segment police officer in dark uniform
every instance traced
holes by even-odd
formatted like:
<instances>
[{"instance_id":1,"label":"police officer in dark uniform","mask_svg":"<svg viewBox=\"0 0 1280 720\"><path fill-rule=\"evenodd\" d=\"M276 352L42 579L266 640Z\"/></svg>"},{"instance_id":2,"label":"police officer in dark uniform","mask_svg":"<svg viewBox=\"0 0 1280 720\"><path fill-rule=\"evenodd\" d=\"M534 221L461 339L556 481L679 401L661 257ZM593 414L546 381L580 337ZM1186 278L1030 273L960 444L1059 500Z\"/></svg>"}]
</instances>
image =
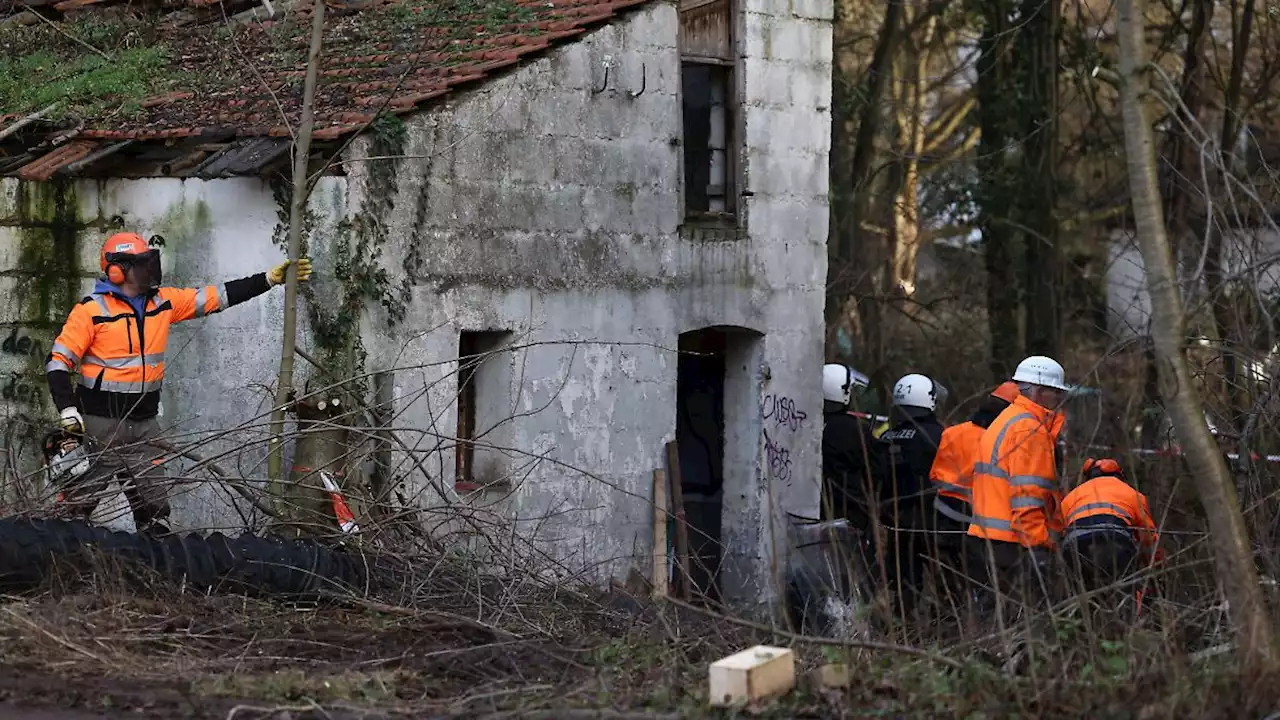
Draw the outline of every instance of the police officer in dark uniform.
<instances>
[{"instance_id":1,"label":"police officer in dark uniform","mask_svg":"<svg viewBox=\"0 0 1280 720\"><path fill-rule=\"evenodd\" d=\"M869 498L876 463L873 454L877 444L870 422L849 413L849 406L854 390L869 385L866 376L842 364L826 364L823 370L823 412L822 461L823 473L821 519L826 520L845 518L857 529L866 530L869 526L870 510L875 502Z\"/></svg>"},{"instance_id":2,"label":"police officer in dark uniform","mask_svg":"<svg viewBox=\"0 0 1280 720\"><path fill-rule=\"evenodd\" d=\"M875 502L871 487L875 464L872 454L876 441L869 422L850 413L850 404L855 391L868 385L866 376L842 364L826 364L823 370L823 397L822 472L820 522L803 524L798 530L797 562L789 571L787 594L788 613L796 631L827 635L838 632L844 613L831 614L831 606L850 608L860 603L869 589L867 566L871 550L869 529Z\"/></svg>"},{"instance_id":3,"label":"police officer in dark uniform","mask_svg":"<svg viewBox=\"0 0 1280 720\"><path fill-rule=\"evenodd\" d=\"M937 405L946 398L947 390L930 378L920 374L908 374L899 379L894 387L889 429L881 434L877 483L879 488L881 521L886 527L886 564L887 578L904 615L909 615L917 605L924 584L925 558L931 538L934 492L930 472L942 438L943 428L936 414Z\"/></svg>"}]
</instances>

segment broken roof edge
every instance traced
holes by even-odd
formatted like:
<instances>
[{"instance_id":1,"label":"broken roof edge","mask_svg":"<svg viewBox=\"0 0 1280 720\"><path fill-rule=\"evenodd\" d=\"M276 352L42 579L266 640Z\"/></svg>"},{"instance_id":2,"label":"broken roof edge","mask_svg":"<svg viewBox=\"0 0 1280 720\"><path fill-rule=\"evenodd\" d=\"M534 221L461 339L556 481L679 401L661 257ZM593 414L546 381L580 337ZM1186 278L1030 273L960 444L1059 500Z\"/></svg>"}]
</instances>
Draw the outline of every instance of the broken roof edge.
<instances>
[{"instance_id":1,"label":"broken roof edge","mask_svg":"<svg viewBox=\"0 0 1280 720\"><path fill-rule=\"evenodd\" d=\"M287 125L241 127L232 125L146 130L112 130L92 128L70 132L64 127L48 127L35 147L15 148L15 153L5 156L5 136L23 137L15 131L39 122L39 112L24 116L0 115L0 121L10 121L0 127L0 175L42 182L56 178L103 177L101 162L111 157L115 163L138 154L119 152L125 148L142 149L180 146L175 153L175 161L186 155L182 149L220 139L239 146L269 138L283 141L286 153L294 135ZM398 97L391 95L376 111L356 117L340 114L338 120L312 130L312 139L325 151L341 150L349 136L365 132L379 117L410 115L430 110L449 96L477 89L546 55L548 51L564 47L590 33L630 18L635 11L656 0L614 0L602 3L598 12L571 20L572 26L535 36L535 42L507 50L470 69L467 74L447 78L444 84L429 91ZM129 177L215 178L254 175L270 163L251 167L238 164L221 168L219 173L211 175L207 158L180 174L142 174ZM144 107L156 107L193 98L193 92L171 91L145 100ZM85 172L96 165L98 172Z\"/></svg>"}]
</instances>

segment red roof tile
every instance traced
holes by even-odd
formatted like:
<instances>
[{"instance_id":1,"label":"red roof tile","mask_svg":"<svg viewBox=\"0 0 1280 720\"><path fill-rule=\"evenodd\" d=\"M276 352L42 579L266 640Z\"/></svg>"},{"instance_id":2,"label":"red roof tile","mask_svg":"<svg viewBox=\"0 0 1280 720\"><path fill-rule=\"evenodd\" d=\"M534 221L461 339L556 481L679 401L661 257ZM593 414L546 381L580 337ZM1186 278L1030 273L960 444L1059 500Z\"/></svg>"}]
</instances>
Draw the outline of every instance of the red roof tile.
<instances>
[{"instance_id":1,"label":"red roof tile","mask_svg":"<svg viewBox=\"0 0 1280 720\"><path fill-rule=\"evenodd\" d=\"M22 167L19 172L20 177L27 180L44 181L49 180L59 168L81 159L98 147L97 143L77 140L63 145L34 161Z\"/></svg>"},{"instance_id":2,"label":"red roof tile","mask_svg":"<svg viewBox=\"0 0 1280 720\"><path fill-rule=\"evenodd\" d=\"M580 36L587 28L616 18L621 12L653 0L327 0L326 34L317 95L316 138L332 139L361 128L379 112L404 113L439 98L454 89L516 65L524 58ZM156 41L171 49L173 83L166 93L144 101L133 115L87 118L79 137L105 140L170 138L210 134L287 136L299 119L311 13L314 0L300 0L286 21L252 22L234 26L234 36L229 38L221 16L247 7L242 0L167 0L163 6L206 16L206 23L161 29ZM87 15L103 13L123 0L66 0L55 7ZM0 106L0 127L22 114ZM23 168L40 174L49 155ZM62 55L90 50L74 45Z\"/></svg>"}]
</instances>

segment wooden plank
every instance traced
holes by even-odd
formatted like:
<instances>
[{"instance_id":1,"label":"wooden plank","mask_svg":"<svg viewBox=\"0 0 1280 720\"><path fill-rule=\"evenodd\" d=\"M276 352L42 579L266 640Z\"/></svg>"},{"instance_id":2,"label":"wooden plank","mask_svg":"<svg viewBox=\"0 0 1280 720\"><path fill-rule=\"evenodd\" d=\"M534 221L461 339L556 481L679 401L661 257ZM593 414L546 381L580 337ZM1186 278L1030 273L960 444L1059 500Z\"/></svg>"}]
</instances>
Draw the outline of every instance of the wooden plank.
<instances>
[{"instance_id":1,"label":"wooden plank","mask_svg":"<svg viewBox=\"0 0 1280 720\"><path fill-rule=\"evenodd\" d=\"M728 0L718 0L687 7L682 7L680 11L680 30L678 36L679 51L682 57L697 56L716 58L727 61L734 61L734 55L731 8Z\"/></svg>"},{"instance_id":2,"label":"wooden plank","mask_svg":"<svg viewBox=\"0 0 1280 720\"><path fill-rule=\"evenodd\" d=\"M680 582L677 594L686 600L692 592L690 568L690 550L687 521L682 491L682 475L679 462L678 443L674 440L666 443L667 470L670 486L672 509L676 522L676 553Z\"/></svg>"},{"instance_id":3,"label":"wooden plank","mask_svg":"<svg viewBox=\"0 0 1280 720\"><path fill-rule=\"evenodd\" d=\"M187 171L192 171L202 163L211 153L203 150L195 150L195 151L166 162L161 164L160 169L161 174L167 176L180 176Z\"/></svg>"},{"instance_id":4,"label":"wooden plank","mask_svg":"<svg viewBox=\"0 0 1280 720\"><path fill-rule=\"evenodd\" d=\"M669 517L668 502L667 473L662 469L654 469L653 474L653 524L654 528L652 582L653 594L656 598L668 595L670 577L668 547L668 534L667 530Z\"/></svg>"}]
</instances>

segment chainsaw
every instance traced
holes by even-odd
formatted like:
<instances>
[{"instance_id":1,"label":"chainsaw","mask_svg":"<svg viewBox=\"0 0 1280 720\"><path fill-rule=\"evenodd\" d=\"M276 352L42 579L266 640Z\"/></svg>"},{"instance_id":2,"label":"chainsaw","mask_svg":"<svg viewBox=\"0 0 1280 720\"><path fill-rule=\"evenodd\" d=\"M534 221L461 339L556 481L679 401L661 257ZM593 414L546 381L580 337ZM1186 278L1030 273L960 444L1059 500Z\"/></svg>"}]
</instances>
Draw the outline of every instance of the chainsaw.
<instances>
[{"instance_id":1,"label":"chainsaw","mask_svg":"<svg viewBox=\"0 0 1280 720\"><path fill-rule=\"evenodd\" d=\"M43 442L44 470L48 487L59 488L58 499L60 503L63 499L63 489L72 486L90 470L92 452L91 439L84 435L72 433L59 427L45 435Z\"/></svg>"}]
</instances>

